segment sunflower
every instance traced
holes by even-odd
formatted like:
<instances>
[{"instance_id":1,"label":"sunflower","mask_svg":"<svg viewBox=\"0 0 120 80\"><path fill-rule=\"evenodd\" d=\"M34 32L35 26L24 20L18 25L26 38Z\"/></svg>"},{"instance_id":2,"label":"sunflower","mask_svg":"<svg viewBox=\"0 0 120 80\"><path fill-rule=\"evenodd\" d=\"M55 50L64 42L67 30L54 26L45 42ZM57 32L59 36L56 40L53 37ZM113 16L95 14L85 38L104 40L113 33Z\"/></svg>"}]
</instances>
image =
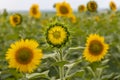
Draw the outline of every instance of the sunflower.
<instances>
[{"instance_id":1,"label":"sunflower","mask_svg":"<svg viewBox=\"0 0 120 80\"><path fill-rule=\"evenodd\" d=\"M50 25L51 26L47 29L46 38L47 42L52 45L54 46L52 47L57 47L58 48L65 44L68 40L69 34L69 33L66 27L65 26L65 25L58 23L57 23Z\"/></svg>"},{"instance_id":2,"label":"sunflower","mask_svg":"<svg viewBox=\"0 0 120 80\"><path fill-rule=\"evenodd\" d=\"M41 17L41 12L39 10L39 5L37 4L33 4L30 8L30 12L29 10L30 16L31 16L37 19Z\"/></svg>"},{"instance_id":3,"label":"sunflower","mask_svg":"<svg viewBox=\"0 0 120 80\"><path fill-rule=\"evenodd\" d=\"M78 8L78 12L85 12L86 10L86 9L85 5L80 5Z\"/></svg>"},{"instance_id":4,"label":"sunflower","mask_svg":"<svg viewBox=\"0 0 120 80\"><path fill-rule=\"evenodd\" d=\"M86 47L84 51L83 55L85 58L87 60L91 62L100 61L106 54L109 47L108 44L107 45L104 41L104 37L102 37L96 34L91 34L88 38L87 40Z\"/></svg>"},{"instance_id":5,"label":"sunflower","mask_svg":"<svg viewBox=\"0 0 120 80\"><path fill-rule=\"evenodd\" d=\"M21 24L22 20L22 16L20 14L16 13L16 14L10 16L10 23L13 27L14 26Z\"/></svg>"},{"instance_id":6,"label":"sunflower","mask_svg":"<svg viewBox=\"0 0 120 80\"><path fill-rule=\"evenodd\" d=\"M112 11L116 11L117 10L117 6L116 5L112 0L109 5Z\"/></svg>"},{"instance_id":7,"label":"sunflower","mask_svg":"<svg viewBox=\"0 0 120 80\"><path fill-rule=\"evenodd\" d=\"M69 17L72 23L76 23L76 16L72 14L69 16Z\"/></svg>"},{"instance_id":8,"label":"sunflower","mask_svg":"<svg viewBox=\"0 0 120 80\"><path fill-rule=\"evenodd\" d=\"M41 61L40 59L42 58L43 54L42 55L42 50L37 48L39 45L36 41L32 40L28 40L28 39L25 40L21 39L21 40L16 42L12 44L11 43L11 48L8 49L6 56L6 60L7 60L9 64L9 68L15 68L21 72L28 73L26 72L30 73L34 71L33 70L37 68L37 64L38 66Z\"/></svg>"},{"instance_id":9,"label":"sunflower","mask_svg":"<svg viewBox=\"0 0 120 80\"><path fill-rule=\"evenodd\" d=\"M56 7L54 8L56 8L57 16L64 16L69 17L72 13L72 9L69 3L65 2L61 2L63 3L56 3Z\"/></svg>"},{"instance_id":10,"label":"sunflower","mask_svg":"<svg viewBox=\"0 0 120 80\"><path fill-rule=\"evenodd\" d=\"M99 16L95 16L94 19L97 23L98 22L100 21L100 17Z\"/></svg>"},{"instance_id":11,"label":"sunflower","mask_svg":"<svg viewBox=\"0 0 120 80\"><path fill-rule=\"evenodd\" d=\"M97 7L98 7L97 3L94 1L89 1L87 4L87 10L91 12L93 12L97 11Z\"/></svg>"}]
</instances>

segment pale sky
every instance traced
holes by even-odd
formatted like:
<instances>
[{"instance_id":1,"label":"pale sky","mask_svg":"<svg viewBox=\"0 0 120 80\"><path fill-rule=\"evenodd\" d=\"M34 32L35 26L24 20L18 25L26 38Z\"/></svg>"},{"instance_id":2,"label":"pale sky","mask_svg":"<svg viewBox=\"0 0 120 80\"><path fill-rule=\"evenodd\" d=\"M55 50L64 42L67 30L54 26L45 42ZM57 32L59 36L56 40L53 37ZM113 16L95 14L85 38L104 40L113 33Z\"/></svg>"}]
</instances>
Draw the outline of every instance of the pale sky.
<instances>
[{"instance_id":1,"label":"pale sky","mask_svg":"<svg viewBox=\"0 0 120 80\"><path fill-rule=\"evenodd\" d=\"M30 6L35 3L39 4L40 10L56 10L53 8L53 4L57 2L59 2L66 1L64 0L0 0L0 10L5 9L5 7L8 11L23 10L29 10ZM67 2L71 4L71 6L74 10L78 10L77 9L80 4L85 4L86 5L88 1L91 1L89 0L66 0ZM111 0L95 0L98 4L98 8L101 9L109 9L109 3ZM120 0L113 0L116 4L118 8L119 6L120 8Z\"/></svg>"}]
</instances>

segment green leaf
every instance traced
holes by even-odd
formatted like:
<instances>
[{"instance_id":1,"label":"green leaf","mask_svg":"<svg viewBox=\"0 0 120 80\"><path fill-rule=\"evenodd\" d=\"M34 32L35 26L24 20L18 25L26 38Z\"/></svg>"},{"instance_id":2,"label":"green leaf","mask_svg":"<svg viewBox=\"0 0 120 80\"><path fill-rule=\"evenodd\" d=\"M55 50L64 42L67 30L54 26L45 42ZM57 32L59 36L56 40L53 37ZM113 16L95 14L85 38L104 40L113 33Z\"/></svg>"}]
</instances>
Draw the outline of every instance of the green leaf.
<instances>
[{"instance_id":1,"label":"green leaf","mask_svg":"<svg viewBox=\"0 0 120 80\"><path fill-rule=\"evenodd\" d=\"M103 75L102 78L102 80L107 80L111 78L114 74L115 73L112 73L108 75Z\"/></svg>"},{"instance_id":2,"label":"green leaf","mask_svg":"<svg viewBox=\"0 0 120 80\"><path fill-rule=\"evenodd\" d=\"M52 57L53 57L57 54L53 53L51 54L44 54L43 59L49 58Z\"/></svg>"},{"instance_id":3,"label":"green leaf","mask_svg":"<svg viewBox=\"0 0 120 80\"><path fill-rule=\"evenodd\" d=\"M120 79L120 74L116 76L115 75L114 79Z\"/></svg>"},{"instance_id":4,"label":"green leaf","mask_svg":"<svg viewBox=\"0 0 120 80\"><path fill-rule=\"evenodd\" d=\"M67 61L59 61L61 62L57 62L53 63L53 66L61 66L59 67L65 66L63 65L70 63Z\"/></svg>"},{"instance_id":5,"label":"green leaf","mask_svg":"<svg viewBox=\"0 0 120 80\"><path fill-rule=\"evenodd\" d=\"M102 61L103 66L104 65L108 63L109 61L109 59L106 59Z\"/></svg>"},{"instance_id":6,"label":"green leaf","mask_svg":"<svg viewBox=\"0 0 120 80\"><path fill-rule=\"evenodd\" d=\"M39 77L48 78L48 74L49 70L41 73L37 73L27 74L27 78L30 79L34 79Z\"/></svg>"},{"instance_id":7,"label":"green leaf","mask_svg":"<svg viewBox=\"0 0 120 80\"><path fill-rule=\"evenodd\" d=\"M92 68L88 66L87 69L91 72L94 77L96 77L96 75Z\"/></svg>"},{"instance_id":8,"label":"green leaf","mask_svg":"<svg viewBox=\"0 0 120 80\"><path fill-rule=\"evenodd\" d=\"M74 75L74 76L81 77L84 75L84 70L79 70L81 71L77 71Z\"/></svg>"},{"instance_id":9,"label":"green leaf","mask_svg":"<svg viewBox=\"0 0 120 80\"><path fill-rule=\"evenodd\" d=\"M64 65L69 68L71 68L77 66L77 63L78 65L81 61L82 63L82 57L79 57L79 58L72 62L70 63L69 61L69 64Z\"/></svg>"},{"instance_id":10,"label":"green leaf","mask_svg":"<svg viewBox=\"0 0 120 80\"><path fill-rule=\"evenodd\" d=\"M84 70L80 70L76 72L71 74L72 75L68 75L67 78L68 80L74 77L83 77L85 73L85 71Z\"/></svg>"}]
</instances>

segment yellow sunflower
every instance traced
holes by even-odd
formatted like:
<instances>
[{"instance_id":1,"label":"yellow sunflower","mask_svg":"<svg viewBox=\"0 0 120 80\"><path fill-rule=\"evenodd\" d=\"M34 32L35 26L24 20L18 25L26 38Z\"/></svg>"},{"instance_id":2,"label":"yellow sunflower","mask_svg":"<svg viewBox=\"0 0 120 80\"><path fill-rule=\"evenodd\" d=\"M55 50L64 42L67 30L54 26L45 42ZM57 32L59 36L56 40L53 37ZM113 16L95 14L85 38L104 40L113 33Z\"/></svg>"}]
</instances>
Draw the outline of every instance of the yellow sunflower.
<instances>
[{"instance_id":1,"label":"yellow sunflower","mask_svg":"<svg viewBox=\"0 0 120 80\"><path fill-rule=\"evenodd\" d=\"M11 43L11 48L8 49L6 56L6 60L7 60L9 64L9 68L15 68L21 72L28 73L26 72L30 73L34 71L33 70L37 68L37 64L38 66L41 61L40 59L42 58L43 54L42 55L42 50L37 48L39 45L36 41L32 40L28 40L28 39L25 40L21 39L21 40L16 42L12 44Z\"/></svg>"},{"instance_id":2,"label":"yellow sunflower","mask_svg":"<svg viewBox=\"0 0 120 80\"><path fill-rule=\"evenodd\" d=\"M95 1L89 1L87 4L87 10L91 12L96 12L97 10L98 5L97 4Z\"/></svg>"},{"instance_id":3,"label":"yellow sunflower","mask_svg":"<svg viewBox=\"0 0 120 80\"><path fill-rule=\"evenodd\" d=\"M100 21L100 17L99 16L95 16L94 19L97 23L98 22Z\"/></svg>"},{"instance_id":4,"label":"yellow sunflower","mask_svg":"<svg viewBox=\"0 0 120 80\"><path fill-rule=\"evenodd\" d=\"M56 23L57 24L49 25L51 26L47 29L46 38L47 42L55 47L59 48L60 47L65 44L66 44L67 40L68 42L69 33L66 27L62 24Z\"/></svg>"},{"instance_id":5,"label":"yellow sunflower","mask_svg":"<svg viewBox=\"0 0 120 80\"><path fill-rule=\"evenodd\" d=\"M80 5L78 8L78 12L85 12L86 10L86 6L84 5Z\"/></svg>"},{"instance_id":6,"label":"yellow sunflower","mask_svg":"<svg viewBox=\"0 0 120 80\"><path fill-rule=\"evenodd\" d=\"M33 4L30 8L30 13L29 11L30 15L31 16L37 19L41 17L41 13L39 9L39 5L37 4Z\"/></svg>"},{"instance_id":7,"label":"yellow sunflower","mask_svg":"<svg viewBox=\"0 0 120 80\"><path fill-rule=\"evenodd\" d=\"M76 16L72 14L69 16L69 17L72 23L76 23L77 19L76 21Z\"/></svg>"},{"instance_id":8,"label":"yellow sunflower","mask_svg":"<svg viewBox=\"0 0 120 80\"><path fill-rule=\"evenodd\" d=\"M22 20L22 16L20 14L16 13L16 14L10 16L10 24L14 27L17 25L21 24Z\"/></svg>"},{"instance_id":9,"label":"yellow sunflower","mask_svg":"<svg viewBox=\"0 0 120 80\"><path fill-rule=\"evenodd\" d=\"M56 3L56 7L54 8L56 8L57 16L62 16L69 17L72 13L72 9L69 3L65 2L60 2L62 3Z\"/></svg>"},{"instance_id":10,"label":"yellow sunflower","mask_svg":"<svg viewBox=\"0 0 120 80\"><path fill-rule=\"evenodd\" d=\"M106 54L109 47L108 44L107 45L104 41L104 37L102 37L96 34L91 34L88 38L87 40L86 47L84 51L83 55L85 58L87 60L91 62L100 61L103 57L104 59L104 57Z\"/></svg>"},{"instance_id":11,"label":"yellow sunflower","mask_svg":"<svg viewBox=\"0 0 120 80\"><path fill-rule=\"evenodd\" d=\"M109 5L112 11L116 11L117 10L117 6L116 5L112 0Z\"/></svg>"}]
</instances>

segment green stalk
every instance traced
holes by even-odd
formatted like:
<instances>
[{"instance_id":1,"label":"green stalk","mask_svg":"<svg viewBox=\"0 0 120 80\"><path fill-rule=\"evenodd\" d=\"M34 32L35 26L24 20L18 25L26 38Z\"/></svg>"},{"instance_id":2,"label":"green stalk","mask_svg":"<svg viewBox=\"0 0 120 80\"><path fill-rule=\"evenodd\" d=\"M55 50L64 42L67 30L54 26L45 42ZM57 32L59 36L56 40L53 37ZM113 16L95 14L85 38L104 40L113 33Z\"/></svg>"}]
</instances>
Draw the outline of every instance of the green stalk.
<instances>
[{"instance_id":1,"label":"green stalk","mask_svg":"<svg viewBox=\"0 0 120 80\"><path fill-rule=\"evenodd\" d=\"M26 76L26 73L22 73L23 75L22 80L28 80Z\"/></svg>"},{"instance_id":2,"label":"green stalk","mask_svg":"<svg viewBox=\"0 0 120 80\"><path fill-rule=\"evenodd\" d=\"M60 80L65 80L64 73L64 66L59 66L59 70ZM59 53L60 61L63 61L63 53L61 49L60 48Z\"/></svg>"}]
</instances>

